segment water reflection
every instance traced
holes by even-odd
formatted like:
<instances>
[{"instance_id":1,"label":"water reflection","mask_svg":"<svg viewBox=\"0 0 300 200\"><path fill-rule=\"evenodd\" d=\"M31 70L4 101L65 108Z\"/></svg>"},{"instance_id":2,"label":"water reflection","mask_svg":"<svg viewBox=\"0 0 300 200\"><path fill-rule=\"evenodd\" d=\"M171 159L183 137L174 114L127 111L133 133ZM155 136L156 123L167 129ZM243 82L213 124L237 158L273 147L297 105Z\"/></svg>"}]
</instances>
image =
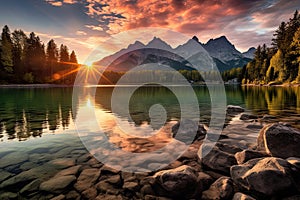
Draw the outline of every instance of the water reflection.
<instances>
[{"instance_id":1,"label":"water reflection","mask_svg":"<svg viewBox=\"0 0 300 200\"><path fill-rule=\"evenodd\" d=\"M260 115L267 114L273 115L278 117L278 121L282 121L287 122L293 124L298 127L300 127L300 87L242 87L242 91L245 95L245 103L247 108L256 114Z\"/></svg>"},{"instance_id":2,"label":"water reflection","mask_svg":"<svg viewBox=\"0 0 300 200\"><path fill-rule=\"evenodd\" d=\"M1 88L0 91L1 96L0 101L0 133L0 137L7 137L7 139L13 139L18 138L19 140L23 140L31 136L40 136L44 131L53 132L56 130L65 130L70 124L71 120L72 88L23 88L21 89Z\"/></svg>"},{"instance_id":3,"label":"water reflection","mask_svg":"<svg viewBox=\"0 0 300 200\"><path fill-rule=\"evenodd\" d=\"M1 88L0 91L1 96L0 101L0 136L3 141L15 139L24 140L33 136L40 136L46 133L65 133L69 131L75 131L72 116L78 119L78 112L83 112L87 109L92 110L93 116L86 115L84 118L95 117L103 129L106 130L114 143L120 143L117 137L113 137L115 133L120 134L123 130L118 130L116 120L126 129L131 130L132 134L141 137L147 135L154 130L157 131L169 132L168 128L181 118L180 106L178 100L174 94L167 88L163 87L148 87L138 88L131 97L129 106L130 114L130 119L123 112L113 113L111 109L111 97L114 87L98 87L96 91L95 100L91 94L91 88L84 88L85 92L80 101L76 102L75 108L72 112L72 88ZM300 87L236 87L226 87L227 100L227 104L241 105L254 113L259 115L270 114L278 117L277 121L284 121L292 123L300 127ZM199 102L200 114L200 121L203 123L209 123L211 114L210 111L211 103L208 89L204 87L193 87ZM149 115L149 109L155 104L159 104L163 106L166 112L166 123L162 124L158 123L151 123L151 119ZM186 94L185 88L183 87L178 89L183 96L187 99L187 104L189 98ZM99 127L87 127L86 131L94 131L99 129ZM125 86L122 90L126 94L127 90ZM154 118L160 119L158 115Z\"/></svg>"}]
</instances>

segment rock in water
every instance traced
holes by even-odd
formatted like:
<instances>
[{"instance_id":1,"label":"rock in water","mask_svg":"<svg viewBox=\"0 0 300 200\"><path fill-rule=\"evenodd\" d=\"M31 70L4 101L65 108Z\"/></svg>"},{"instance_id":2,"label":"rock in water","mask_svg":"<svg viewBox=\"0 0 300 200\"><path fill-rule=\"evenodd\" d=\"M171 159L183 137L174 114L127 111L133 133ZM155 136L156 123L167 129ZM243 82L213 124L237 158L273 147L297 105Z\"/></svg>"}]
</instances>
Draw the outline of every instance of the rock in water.
<instances>
[{"instance_id":1,"label":"rock in water","mask_svg":"<svg viewBox=\"0 0 300 200\"><path fill-rule=\"evenodd\" d=\"M72 175L68 175L68 176L55 177L47 181L43 182L40 186L40 190L58 194L60 193L67 188L70 184L76 180L76 177Z\"/></svg>"},{"instance_id":2,"label":"rock in water","mask_svg":"<svg viewBox=\"0 0 300 200\"><path fill-rule=\"evenodd\" d=\"M236 185L237 185L243 189L247 190L251 193L264 196L262 197L271 197L277 195L284 195L284 193L291 193L295 190L296 186L293 177L293 166L285 160L279 158L270 157L266 158L261 158L253 159L241 165L231 166L231 177Z\"/></svg>"},{"instance_id":3,"label":"rock in water","mask_svg":"<svg viewBox=\"0 0 300 200\"><path fill-rule=\"evenodd\" d=\"M257 119L259 118L255 115L244 113L240 116L240 120L248 120L253 119Z\"/></svg>"},{"instance_id":4,"label":"rock in water","mask_svg":"<svg viewBox=\"0 0 300 200\"><path fill-rule=\"evenodd\" d=\"M154 191L159 191L160 195L165 196L167 196L173 198L186 199L195 198L197 195L197 193L202 191L202 190L201 186L197 180L197 175L195 171L192 167L185 165L184 165L174 169L160 171L155 174L154 177L155 178L154 189L160 187L160 189Z\"/></svg>"},{"instance_id":5,"label":"rock in water","mask_svg":"<svg viewBox=\"0 0 300 200\"><path fill-rule=\"evenodd\" d=\"M229 105L227 107L227 114L231 115L232 114L236 114L241 113L245 111L245 109L239 106Z\"/></svg>"},{"instance_id":6,"label":"rock in water","mask_svg":"<svg viewBox=\"0 0 300 200\"><path fill-rule=\"evenodd\" d=\"M292 157L300 157L300 131L287 125L279 123L268 125L261 130L257 140L259 150L260 149L265 149L267 153L275 157L285 158Z\"/></svg>"},{"instance_id":7,"label":"rock in water","mask_svg":"<svg viewBox=\"0 0 300 200\"><path fill-rule=\"evenodd\" d=\"M202 197L203 200L213 200L230 199L233 195L233 184L232 180L228 177L221 177L215 181L210 187L209 189L203 192Z\"/></svg>"},{"instance_id":8,"label":"rock in water","mask_svg":"<svg viewBox=\"0 0 300 200\"><path fill-rule=\"evenodd\" d=\"M189 143L189 144L196 140L204 139L204 138L206 134L206 130L202 124L199 124L191 120L184 119L175 124L172 128L173 137L180 141L187 143Z\"/></svg>"},{"instance_id":9,"label":"rock in water","mask_svg":"<svg viewBox=\"0 0 300 200\"><path fill-rule=\"evenodd\" d=\"M83 170L78 178L76 184L75 182L74 186L76 189L76 190L81 192L91 187L97 180L100 175L100 170L98 169L87 169Z\"/></svg>"}]
</instances>

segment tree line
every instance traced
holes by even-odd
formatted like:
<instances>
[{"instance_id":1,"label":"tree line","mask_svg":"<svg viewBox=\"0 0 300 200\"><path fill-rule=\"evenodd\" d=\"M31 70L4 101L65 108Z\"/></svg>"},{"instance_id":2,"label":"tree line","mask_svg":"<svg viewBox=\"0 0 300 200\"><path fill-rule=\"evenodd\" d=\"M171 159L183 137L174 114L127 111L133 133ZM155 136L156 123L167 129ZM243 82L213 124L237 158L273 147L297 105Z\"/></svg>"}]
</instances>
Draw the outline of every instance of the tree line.
<instances>
[{"instance_id":1,"label":"tree line","mask_svg":"<svg viewBox=\"0 0 300 200\"><path fill-rule=\"evenodd\" d=\"M254 55L254 59L241 69L238 70L234 69L223 73L223 77L226 79L230 77L233 73L235 77L238 77L243 84L272 84L295 83L300 83L300 16L297 10L295 12L292 19L291 17L288 22L282 22L274 33L272 41L272 46L268 48L265 44L258 46L256 51Z\"/></svg>"},{"instance_id":2,"label":"tree line","mask_svg":"<svg viewBox=\"0 0 300 200\"><path fill-rule=\"evenodd\" d=\"M15 30L11 33L8 26L6 24L3 28L0 40L0 84L15 83L55 83L72 84L75 79L75 74L69 73L71 71L76 71L78 64L76 55L73 50L70 54L68 47L62 44L58 47L54 40L52 39L48 42L46 46L34 32L31 32L28 37L22 30Z\"/></svg>"}]
</instances>

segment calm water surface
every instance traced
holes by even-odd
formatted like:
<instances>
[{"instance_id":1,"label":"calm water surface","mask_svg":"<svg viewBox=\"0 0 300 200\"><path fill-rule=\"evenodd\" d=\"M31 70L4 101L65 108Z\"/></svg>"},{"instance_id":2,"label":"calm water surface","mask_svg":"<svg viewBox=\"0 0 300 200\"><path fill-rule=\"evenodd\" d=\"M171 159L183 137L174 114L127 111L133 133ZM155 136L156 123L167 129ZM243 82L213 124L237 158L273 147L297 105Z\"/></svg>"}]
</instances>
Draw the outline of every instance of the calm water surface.
<instances>
[{"instance_id":1,"label":"calm water surface","mask_svg":"<svg viewBox=\"0 0 300 200\"><path fill-rule=\"evenodd\" d=\"M15 142L39 138L49 134L77 134L74 123L78 116L85 117L84 121L88 121L89 117L96 118L104 131L111 132L115 125L114 121L118 120L125 126L132 130L132 134L140 135L144 132L160 129L163 125L173 124L180 119L181 115L179 102L175 95L167 88L161 87L143 87L136 90L131 97L129 107L131 119L121 112L117 113L112 111L111 104L111 97L114 87L97 87L95 98L92 97L91 88L85 88L84 93L74 105L74 109L72 109L72 88L0 88L0 132L1 142ZM278 121L285 121L300 126L300 87L250 87L226 86L227 104L239 105L246 108L248 111L258 115L270 114L276 116ZM210 110L211 106L209 91L204 87L193 87L199 102L200 116L200 122L209 124L211 112ZM167 123L163 124L158 123L152 123L149 114L149 110L153 104L159 104L163 106L167 114L166 119ZM91 109L95 116L85 116L86 111ZM184 96L187 90L183 87L177 90ZM97 131L98 127L90 127L85 131ZM130 89L125 87L121 90L125 93ZM187 103L189 97L186 95Z\"/></svg>"},{"instance_id":2,"label":"calm water surface","mask_svg":"<svg viewBox=\"0 0 300 200\"><path fill-rule=\"evenodd\" d=\"M97 87L94 99L91 88L80 88L83 95L79 97L77 101L72 102L73 88L0 88L0 175L0 186L10 183L11 180L16 181L15 177L30 171L36 171L41 174L34 175L45 180L45 173L41 173L41 168L47 170L52 177L58 172L53 163L66 163L75 161L78 165L95 162L89 155L82 141L86 138L91 153L100 151L102 156L108 158L111 162L120 163L114 156L109 156L108 147L113 146L128 152L138 153L142 157L154 151L163 149L171 143L177 149L162 151L172 154L183 152L179 142L171 137L171 128L181 117L180 105L177 98L168 88L160 87L143 87L136 90L130 98L129 104L130 118L121 110L114 110L111 106L111 98L114 87ZM262 116L266 114L277 116L276 121L285 121L300 127L300 88L262 87L232 87L226 87L227 104L239 105L246 108L248 112ZM198 100L200 112L200 122L209 124L211 117L211 105L209 91L204 87L193 87ZM185 87L177 87L178 94L185 97L188 109L195 109ZM0 189L0 193L10 191L17 192L28 183L24 182L20 188L13 186ZM162 105L165 112L149 112L153 105ZM240 128L236 129L238 142L246 140L243 135L239 136ZM130 88L124 86L121 91L121 96L129 92ZM165 157L157 157L158 161L165 160ZM191 119L198 116L194 116L194 112L190 112ZM127 158L123 163L130 165ZM82 136L79 140L77 129ZM108 138L104 144L103 136ZM103 132L99 135L99 126ZM215 88L216 92L221 88ZM144 159L138 160L144 163ZM93 120L97 122L92 124ZM139 153L148 153L143 155Z\"/></svg>"}]
</instances>

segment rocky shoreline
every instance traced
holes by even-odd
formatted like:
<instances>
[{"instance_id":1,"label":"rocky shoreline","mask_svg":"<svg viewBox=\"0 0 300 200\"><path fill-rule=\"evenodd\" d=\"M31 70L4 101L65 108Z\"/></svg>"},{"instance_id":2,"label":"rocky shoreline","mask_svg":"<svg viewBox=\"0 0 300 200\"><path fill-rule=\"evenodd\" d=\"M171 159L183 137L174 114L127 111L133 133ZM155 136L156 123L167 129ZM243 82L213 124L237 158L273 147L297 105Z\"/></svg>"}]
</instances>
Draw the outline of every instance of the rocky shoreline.
<instances>
[{"instance_id":1,"label":"rocky shoreline","mask_svg":"<svg viewBox=\"0 0 300 200\"><path fill-rule=\"evenodd\" d=\"M197 137L185 153L175 161L162 169L153 172L135 173L124 172L110 168L97 161L94 157L89 154L78 140L75 145L71 139L62 145L59 139L51 144L52 148L45 148L41 145L33 145L21 154L10 149L0 152L0 199L51 199L55 200L72 199L135 199L160 200L175 199L202 199L206 200L221 199L246 200L259 199L283 199L287 200L300 199L300 131L285 123L274 123L274 116L267 116L261 117L245 113L243 108L235 106L229 106L227 110L228 115L227 120L228 124L216 144L208 155L201 159L198 155L198 150L205 147L202 144L206 134L204 126L200 125Z\"/></svg>"}]
</instances>

